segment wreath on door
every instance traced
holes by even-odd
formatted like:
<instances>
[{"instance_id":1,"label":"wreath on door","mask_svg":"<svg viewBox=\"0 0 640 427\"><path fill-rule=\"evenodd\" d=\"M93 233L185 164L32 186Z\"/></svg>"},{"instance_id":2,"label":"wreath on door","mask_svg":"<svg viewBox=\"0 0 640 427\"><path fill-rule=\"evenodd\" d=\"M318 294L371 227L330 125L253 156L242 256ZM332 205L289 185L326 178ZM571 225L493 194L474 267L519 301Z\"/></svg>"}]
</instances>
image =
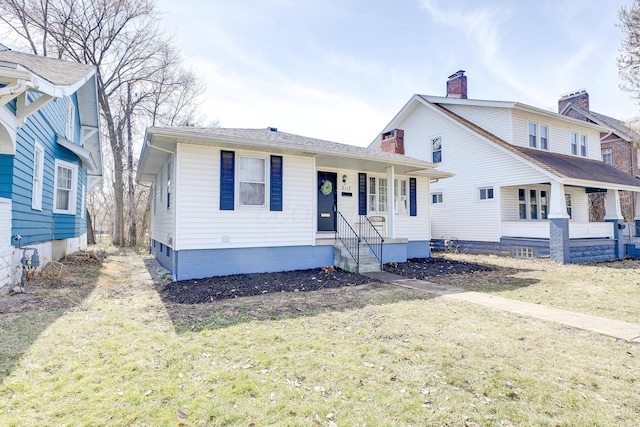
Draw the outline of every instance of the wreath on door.
<instances>
[{"instance_id":1,"label":"wreath on door","mask_svg":"<svg viewBox=\"0 0 640 427\"><path fill-rule=\"evenodd\" d=\"M332 186L332 182L328 180L324 180L322 184L321 185L320 190L323 195L327 196L331 194L333 189Z\"/></svg>"}]
</instances>

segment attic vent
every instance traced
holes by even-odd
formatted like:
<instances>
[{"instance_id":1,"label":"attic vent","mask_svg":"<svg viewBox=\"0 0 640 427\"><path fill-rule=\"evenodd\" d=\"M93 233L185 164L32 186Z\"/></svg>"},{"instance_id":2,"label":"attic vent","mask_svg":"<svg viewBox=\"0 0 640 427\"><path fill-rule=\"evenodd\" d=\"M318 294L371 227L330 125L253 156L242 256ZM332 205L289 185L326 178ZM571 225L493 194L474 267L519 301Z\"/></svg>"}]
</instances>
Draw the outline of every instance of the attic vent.
<instances>
[{"instance_id":1,"label":"attic vent","mask_svg":"<svg viewBox=\"0 0 640 427\"><path fill-rule=\"evenodd\" d=\"M268 127L267 129L272 132L276 132L279 130L275 127Z\"/></svg>"}]
</instances>

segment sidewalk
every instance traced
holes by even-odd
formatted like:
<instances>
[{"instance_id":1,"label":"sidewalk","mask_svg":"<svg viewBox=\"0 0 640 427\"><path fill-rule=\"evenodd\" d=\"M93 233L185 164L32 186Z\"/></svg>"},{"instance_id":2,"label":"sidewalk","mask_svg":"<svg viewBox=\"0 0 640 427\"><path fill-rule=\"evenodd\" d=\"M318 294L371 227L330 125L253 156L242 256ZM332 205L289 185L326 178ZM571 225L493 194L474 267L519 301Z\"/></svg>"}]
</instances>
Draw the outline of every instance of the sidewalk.
<instances>
[{"instance_id":1,"label":"sidewalk","mask_svg":"<svg viewBox=\"0 0 640 427\"><path fill-rule=\"evenodd\" d=\"M631 323L557 309L543 305L523 302L485 293L475 292L443 286L421 280L409 279L387 272L371 272L364 275L384 282L418 290L422 290L435 295L475 304L494 309L531 317L601 334L630 342L640 343L640 325Z\"/></svg>"}]
</instances>

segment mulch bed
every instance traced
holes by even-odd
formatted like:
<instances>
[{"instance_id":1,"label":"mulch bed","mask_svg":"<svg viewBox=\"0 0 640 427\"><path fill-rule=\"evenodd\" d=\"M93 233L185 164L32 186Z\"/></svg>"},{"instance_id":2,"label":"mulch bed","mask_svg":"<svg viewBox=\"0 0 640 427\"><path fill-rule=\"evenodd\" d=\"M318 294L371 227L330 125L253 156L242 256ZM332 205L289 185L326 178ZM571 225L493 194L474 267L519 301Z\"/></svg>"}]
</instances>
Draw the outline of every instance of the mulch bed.
<instances>
[{"instance_id":1,"label":"mulch bed","mask_svg":"<svg viewBox=\"0 0 640 427\"><path fill-rule=\"evenodd\" d=\"M370 278L338 269L326 268L322 268L272 273L242 274L173 282L164 286L161 291L162 298L180 304L193 304L210 302L240 297L261 295L266 293L315 291L325 288L335 288L359 285L375 281Z\"/></svg>"},{"instance_id":2,"label":"mulch bed","mask_svg":"<svg viewBox=\"0 0 640 427\"><path fill-rule=\"evenodd\" d=\"M214 277L173 282L163 286L160 293L165 300L181 304L194 304L218 301L234 298L281 292L297 292L314 291L326 288L336 288L366 284L376 281L370 278L338 269L326 268L322 268L272 273L240 274L236 275ZM384 265L384 270L404 277L424 280L430 277L470 273L496 270L491 267L434 257L411 259L403 263L392 263Z\"/></svg>"},{"instance_id":3,"label":"mulch bed","mask_svg":"<svg viewBox=\"0 0 640 427\"><path fill-rule=\"evenodd\" d=\"M398 275L403 277L421 280L427 280L432 277L465 274L479 272L495 271L496 269L492 267L476 264L452 260L436 257L430 258L414 258L402 263L390 263L384 265L384 271Z\"/></svg>"}]
</instances>

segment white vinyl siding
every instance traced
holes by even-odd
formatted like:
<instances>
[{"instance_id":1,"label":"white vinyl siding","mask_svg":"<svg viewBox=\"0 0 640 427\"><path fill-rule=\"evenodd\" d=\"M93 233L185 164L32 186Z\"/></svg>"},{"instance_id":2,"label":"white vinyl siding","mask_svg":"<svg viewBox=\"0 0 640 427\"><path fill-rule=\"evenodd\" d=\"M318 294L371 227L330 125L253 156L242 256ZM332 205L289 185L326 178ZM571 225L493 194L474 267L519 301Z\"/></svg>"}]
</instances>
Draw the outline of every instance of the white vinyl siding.
<instances>
[{"instance_id":1,"label":"white vinyl siding","mask_svg":"<svg viewBox=\"0 0 640 427\"><path fill-rule=\"evenodd\" d=\"M43 185L44 163L44 147L39 143L35 141L34 148L33 173L32 196L32 209L37 210L42 210Z\"/></svg>"},{"instance_id":2,"label":"white vinyl siding","mask_svg":"<svg viewBox=\"0 0 640 427\"><path fill-rule=\"evenodd\" d=\"M176 227L180 233L173 250L196 249L310 245L314 244L316 227L315 219L316 177L312 158L283 155L283 211L270 211L266 208L258 209L238 209L226 211L220 211L220 148L186 144L178 144L177 166L175 170L176 180L175 205L180 206ZM236 150L236 156L266 157L260 153Z\"/></svg>"},{"instance_id":3,"label":"white vinyl siding","mask_svg":"<svg viewBox=\"0 0 640 427\"><path fill-rule=\"evenodd\" d=\"M167 191L167 183L169 175L169 164L174 162L176 156L170 156L169 160L163 165L154 183L157 191L155 195L156 209L155 214L152 218L151 235L153 239L166 246L175 247L173 240L174 234L174 217L175 195L176 191L173 191L171 197L173 198L170 208L166 209ZM175 176L176 166L172 166L173 171L172 186L174 190L176 187L177 177Z\"/></svg>"},{"instance_id":4,"label":"white vinyl siding","mask_svg":"<svg viewBox=\"0 0 640 427\"><path fill-rule=\"evenodd\" d=\"M457 105L446 105L447 109L480 126L500 138L510 143L512 142L512 126L511 113L508 108L484 107L477 106ZM405 142L406 140L406 128L405 130ZM405 147L406 150L406 142Z\"/></svg>"},{"instance_id":5,"label":"white vinyl siding","mask_svg":"<svg viewBox=\"0 0 640 427\"><path fill-rule=\"evenodd\" d=\"M572 155L580 155L579 140L579 135L586 135L586 157L596 160L600 160L601 153L599 134L599 130L586 122L584 126L563 116L556 118L526 112L518 110L513 110L513 144L518 146L529 147L529 138L528 123L543 123L547 128L547 151L568 155L572 154L571 143L571 133L578 133L576 152ZM539 124L538 129L538 148L543 148L541 145L541 127Z\"/></svg>"}]
</instances>

